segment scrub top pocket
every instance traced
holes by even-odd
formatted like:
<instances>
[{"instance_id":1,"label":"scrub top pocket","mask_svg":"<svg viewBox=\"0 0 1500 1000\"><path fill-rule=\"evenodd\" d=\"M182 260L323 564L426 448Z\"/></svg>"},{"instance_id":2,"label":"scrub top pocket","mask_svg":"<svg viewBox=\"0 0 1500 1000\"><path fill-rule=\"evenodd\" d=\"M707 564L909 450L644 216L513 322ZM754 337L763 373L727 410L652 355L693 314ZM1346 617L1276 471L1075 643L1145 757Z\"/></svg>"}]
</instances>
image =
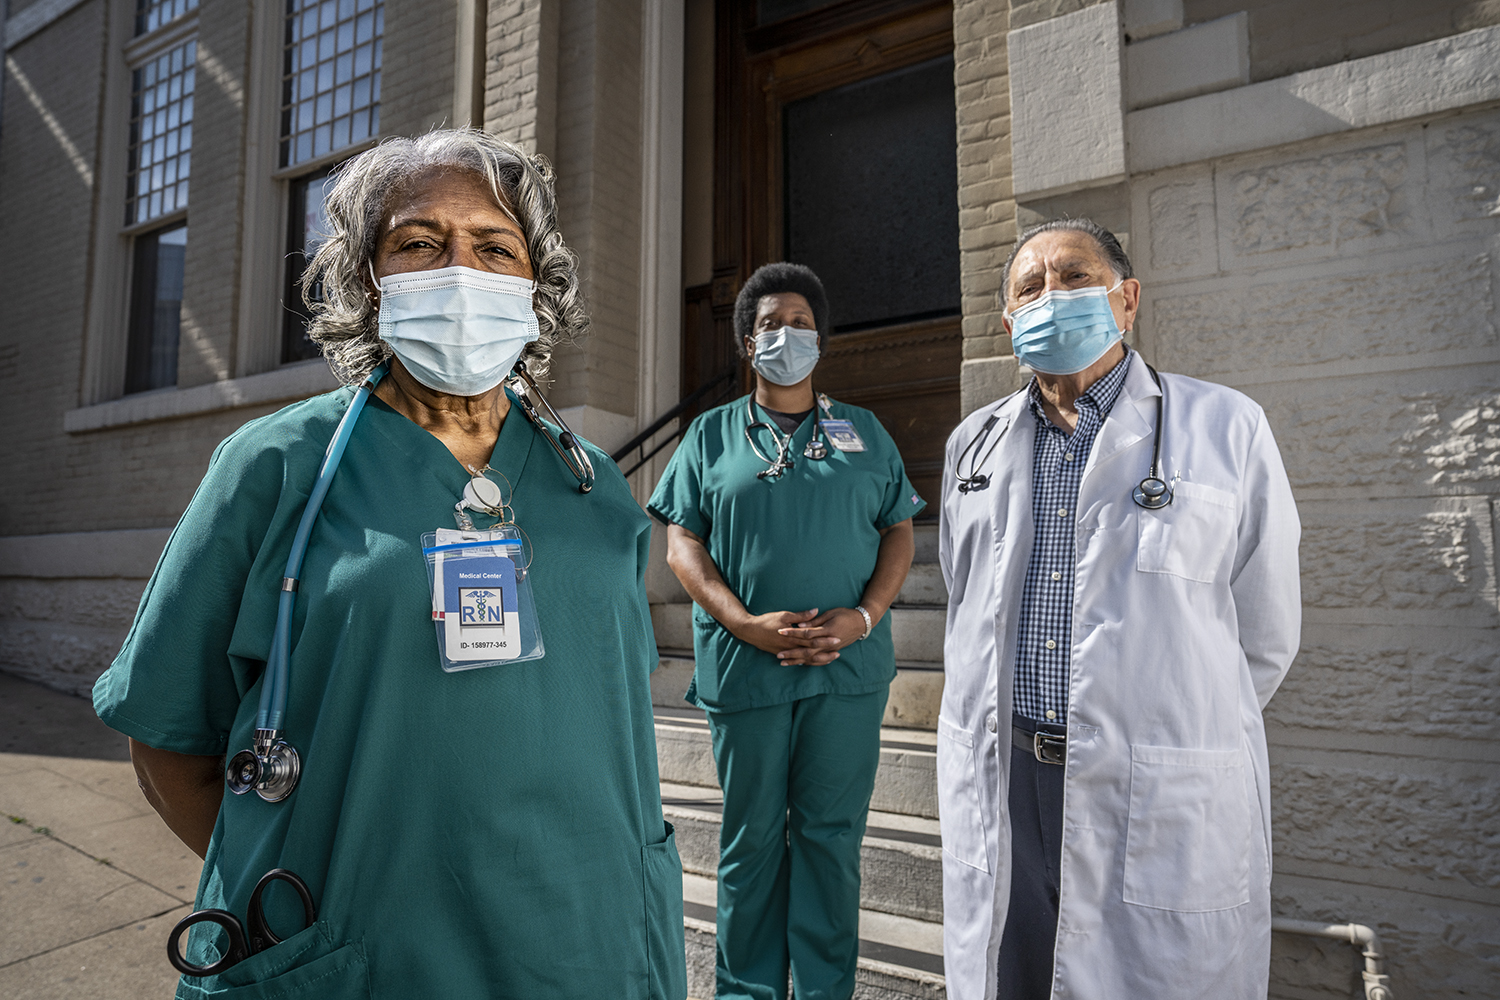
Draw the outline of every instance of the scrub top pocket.
<instances>
[{"instance_id":1,"label":"scrub top pocket","mask_svg":"<svg viewBox=\"0 0 1500 1000\"><path fill-rule=\"evenodd\" d=\"M683 891L682 865L675 844L675 831L670 823L665 823L666 839L660 843L643 845L642 862L645 904L647 951L651 1000L684 1000L687 994L685 959L685 934L682 909Z\"/></svg>"},{"instance_id":2,"label":"scrub top pocket","mask_svg":"<svg viewBox=\"0 0 1500 1000\"><path fill-rule=\"evenodd\" d=\"M1175 485L1173 503L1157 510L1137 509L1139 537L1137 569L1142 572L1167 574L1197 582L1210 583L1217 579L1236 531L1237 500L1233 493L1196 483L1182 481Z\"/></svg>"},{"instance_id":3,"label":"scrub top pocket","mask_svg":"<svg viewBox=\"0 0 1500 1000\"><path fill-rule=\"evenodd\" d=\"M366 958L362 944L357 942L334 947L332 933L327 924L320 921L276 945L249 957L219 975L210 977L180 977L176 1000L351 1000L367 1000L371 997Z\"/></svg>"}]
</instances>

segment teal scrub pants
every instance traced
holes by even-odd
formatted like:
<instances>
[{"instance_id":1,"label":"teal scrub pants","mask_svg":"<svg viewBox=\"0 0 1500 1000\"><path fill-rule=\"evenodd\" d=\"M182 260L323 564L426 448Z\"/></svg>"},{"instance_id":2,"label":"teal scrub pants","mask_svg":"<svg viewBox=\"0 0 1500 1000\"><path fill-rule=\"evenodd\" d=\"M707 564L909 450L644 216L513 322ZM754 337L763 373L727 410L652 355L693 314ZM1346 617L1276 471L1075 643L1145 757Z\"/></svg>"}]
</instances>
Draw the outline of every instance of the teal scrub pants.
<instances>
[{"instance_id":1,"label":"teal scrub pants","mask_svg":"<svg viewBox=\"0 0 1500 1000\"><path fill-rule=\"evenodd\" d=\"M879 729L889 690L856 695L825 694L779 705L728 713L708 712L717 772L724 795L717 888L717 999L785 1000L789 968L796 1000L849 1000L854 990L857 965L861 846L879 758Z\"/></svg>"}]
</instances>

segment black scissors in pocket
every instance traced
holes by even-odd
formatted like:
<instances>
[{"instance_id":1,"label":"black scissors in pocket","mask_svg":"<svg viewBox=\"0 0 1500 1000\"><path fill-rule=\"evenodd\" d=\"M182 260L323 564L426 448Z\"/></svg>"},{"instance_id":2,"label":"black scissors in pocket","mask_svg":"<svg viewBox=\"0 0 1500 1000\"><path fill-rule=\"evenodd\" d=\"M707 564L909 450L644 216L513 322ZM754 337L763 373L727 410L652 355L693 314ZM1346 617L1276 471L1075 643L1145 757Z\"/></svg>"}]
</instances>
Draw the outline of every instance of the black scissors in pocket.
<instances>
[{"instance_id":1,"label":"black scissors in pocket","mask_svg":"<svg viewBox=\"0 0 1500 1000\"><path fill-rule=\"evenodd\" d=\"M266 922L261 896L272 881L287 882L297 892L303 905L305 926L310 927L316 922L316 908L306 882L288 869L276 868L266 873L257 883L252 892L247 909L247 919L244 924L233 914L223 909L211 908L193 912L177 923L169 937L167 945L169 962L181 973L196 977L218 975L247 958L282 941ZM179 945L180 939L194 924L211 923L218 925L226 934L229 942L221 958L211 964L200 966L191 964L183 958Z\"/></svg>"}]
</instances>

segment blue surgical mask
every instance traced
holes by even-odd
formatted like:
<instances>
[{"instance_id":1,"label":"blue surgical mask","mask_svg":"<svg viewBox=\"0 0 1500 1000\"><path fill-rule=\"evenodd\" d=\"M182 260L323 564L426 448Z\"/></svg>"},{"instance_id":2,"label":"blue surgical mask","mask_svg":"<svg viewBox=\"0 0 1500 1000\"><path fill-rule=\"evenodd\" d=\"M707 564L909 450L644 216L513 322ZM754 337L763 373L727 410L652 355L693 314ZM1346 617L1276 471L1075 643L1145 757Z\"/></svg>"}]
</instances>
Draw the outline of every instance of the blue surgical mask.
<instances>
[{"instance_id":1,"label":"blue surgical mask","mask_svg":"<svg viewBox=\"0 0 1500 1000\"><path fill-rule=\"evenodd\" d=\"M463 396L482 395L500 384L510 372L526 345L539 338L539 324L532 305L534 282L521 278L484 272L460 265L440 269L400 273L383 278L380 285L379 333L415 380L436 391Z\"/></svg>"},{"instance_id":2,"label":"blue surgical mask","mask_svg":"<svg viewBox=\"0 0 1500 1000\"><path fill-rule=\"evenodd\" d=\"M1083 371L1100 359L1123 337L1108 299L1109 294L1120 287L1124 280L1112 288L1093 286L1069 290L1051 290L1008 314L1012 324L1012 346L1019 363L1035 371L1055 375L1073 374Z\"/></svg>"},{"instance_id":3,"label":"blue surgical mask","mask_svg":"<svg viewBox=\"0 0 1500 1000\"><path fill-rule=\"evenodd\" d=\"M798 384L811 373L820 358L819 336L816 331L784 326L780 329L756 335L752 366L761 376L778 385L787 386Z\"/></svg>"}]
</instances>

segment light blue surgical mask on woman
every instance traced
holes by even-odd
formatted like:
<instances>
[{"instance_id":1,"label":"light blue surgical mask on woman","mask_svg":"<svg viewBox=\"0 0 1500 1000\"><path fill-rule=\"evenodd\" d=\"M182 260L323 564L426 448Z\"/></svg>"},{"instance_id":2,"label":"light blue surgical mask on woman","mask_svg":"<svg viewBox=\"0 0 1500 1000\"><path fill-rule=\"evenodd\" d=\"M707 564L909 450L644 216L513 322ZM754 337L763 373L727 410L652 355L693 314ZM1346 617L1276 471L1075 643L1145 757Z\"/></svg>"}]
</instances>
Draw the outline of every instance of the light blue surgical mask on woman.
<instances>
[{"instance_id":1,"label":"light blue surgical mask on woman","mask_svg":"<svg viewBox=\"0 0 1500 1000\"><path fill-rule=\"evenodd\" d=\"M486 272L462 266L394 274L380 280L379 333L412 376L431 390L462 396L481 396L505 380L527 344L539 338L539 324L531 303L535 285L532 280Z\"/></svg>"},{"instance_id":2,"label":"light blue surgical mask on woman","mask_svg":"<svg viewBox=\"0 0 1500 1000\"><path fill-rule=\"evenodd\" d=\"M1123 279L1112 288L1093 286L1069 290L1051 290L1006 315L1012 322L1012 348L1020 364L1044 374L1063 375L1081 372L1100 359L1123 337L1108 299L1109 294L1123 285Z\"/></svg>"},{"instance_id":3,"label":"light blue surgical mask on woman","mask_svg":"<svg viewBox=\"0 0 1500 1000\"><path fill-rule=\"evenodd\" d=\"M752 367L769 381L782 386L796 385L812 372L820 357L819 337L816 331L785 326L756 336Z\"/></svg>"}]
</instances>

